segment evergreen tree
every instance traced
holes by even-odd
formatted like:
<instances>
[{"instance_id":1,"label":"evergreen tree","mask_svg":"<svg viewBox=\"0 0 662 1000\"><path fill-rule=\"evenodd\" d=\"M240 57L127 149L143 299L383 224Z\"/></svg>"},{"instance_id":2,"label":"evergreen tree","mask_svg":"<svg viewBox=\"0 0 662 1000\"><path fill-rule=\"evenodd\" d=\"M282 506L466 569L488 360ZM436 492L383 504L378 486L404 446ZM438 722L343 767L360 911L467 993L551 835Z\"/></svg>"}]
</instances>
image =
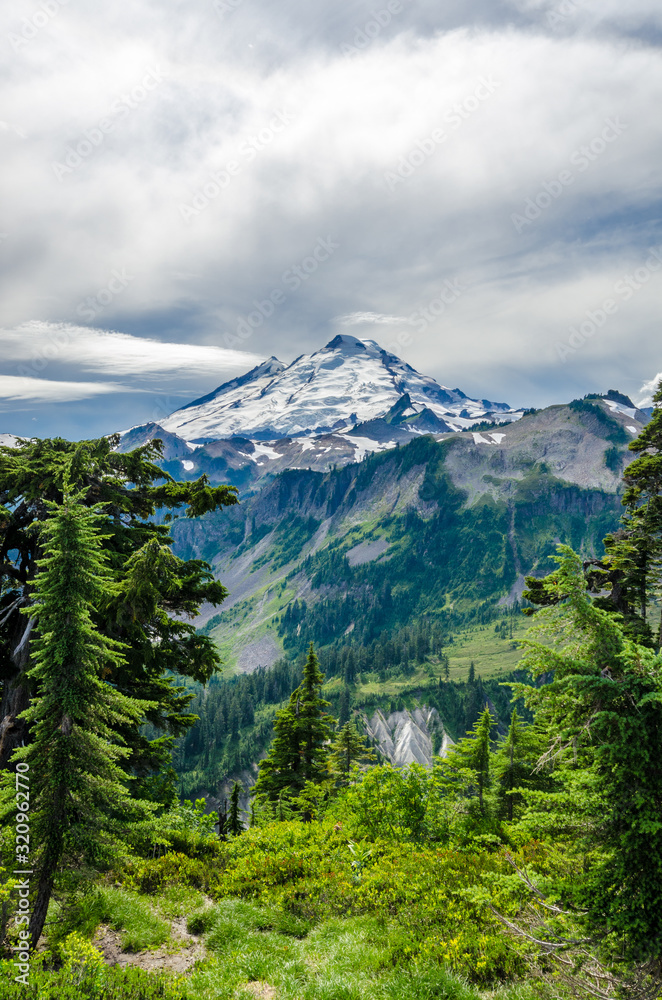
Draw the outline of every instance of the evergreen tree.
<instances>
[{"instance_id":1,"label":"evergreen tree","mask_svg":"<svg viewBox=\"0 0 662 1000\"><path fill-rule=\"evenodd\" d=\"M255 795L264 796L277 802L284 792L297 795L307 782L320 782L326 778L329 750L328 745L334 720L325 710L330 704L320 697L324 676L320 671L317 657L311 642L303 673L302 682L291 695L287 707L278 711L274 725L274 737L267 757L260 762L258 780L255 787Z\"/></svg>"},{"instance_id":2,"label":"evergreen tree","mask_svg":"<svg viewBox=\"0 0 662 1000\"><path fill-rule=\"evenodd\" d=\"M241 819L242 810L240 809L239 800L240 795L243 790L239 783L235 781L233 787L230 799L230 807L227 819L227 831L234 836L237 836L243 832L244 828Z\"/></svg>"},{"instance_id":3,"label":"evergreen tree","mask_svg":"<svg viewBox=\"0 0 662 1000\"><path fill-rule=\"evenodd\" d=\"M545 751L545 736L536 728L520 719L516 709L513 709L507 735L498 745L492 763L498 816L509 821L514 819L516 807L520 807L523 801L521 788L551 788L547 770L536 770L537 763Z\"/></svg>"},{"instance_id":4,"label":"evergreen tree","mask_svg":"<svg viewBox=\"0 0 662 1000\"><path fill-rule=\"evenodd\" d=\"M38 693L23 715L31 730L31 744L14 752L13 761L29 764L32 841L37 847L31 863L38 877L29 930L33 949L41 935L55 879L62 866L96 865L104 858L110 857L128 819L146 813L128 794L120 762L130 754L117 737L118 724L137 728L150 706L127 697L108 682L124 664L123 645L102 635L95 623L96 613L113 600L117 590L108 568L109 556L102 551L104 515L99 506L85 507L83 495L65 489L62 506L45 500L49 517L41 525L40 537L44 555L37 561L38 572L32 591L35 603L26 611L36 630L31 641L31 662L26 675Z\"/></svg>"},{"instance_id":5,"label":"evergreen tree","mask_svg":"<svg viewBox=\"0 0 662 1000\"><path fill-rule=\"evenodd\" d=\"M641 580L640 589L640 614L645 620L647 611L647 603L654 597L659 597L662 587L662 380L659 381L654 398L654 409L650 420L641 433L628 447L639 455L626 469L623 478L626 486L623 502L627 510L625 524L635 542L635 548L638 554ZM662 615L656 633L656 645L658 649L662 646Z\"/></svg>"},{"instance_id":6,"label":"evergreen tree","mask_svg":"<svg viewBox=\"0 0 662 1000\"><path fill-rule=\"evenodd\" d=\"M117 451L119 435L75 443L60 439L23 441L15 448L0 447L0 679L2 683L2 705L0 709L0 767L6 767L14 750L31 740L24 712L37 690L26 674L32 655L34 620L21 612L31 604L42 550L37 526L49 513L45 501L61 503L65 479L74 489L87 491L78 502L90 507L102 502L106 516L102 540L111 572L119 585L110 601L96 611L95 623L102 635L125 644L124 658L114 666L112 678L117 692L151 703L146 716L150 726L142 728L118 722L118 729L130 747L134 794L172 797L174 771L166 785L154 774L170 767L172 738L183 735L195 720L188 710L191 697L177 680L184 676L205 684L220 662L212 638L198 633L191 620L204 600L219 605L227 593L203 560L180 560L172 554L168 524L154 521L157 512L167 511L161 522L178 516L170 513L184 506L186 517L196 517L236 502L236 490L225 486L210 488L204 476L194 482L178 483L153 462L163 454L160 440L124 454Z\"/></svg>"},{"instance_id":7,"label":"evergreen tree","mask_svg":"<svg viewBox=\"0 0 662 1000\"><path fill-rule=\"evenodd\" d=\"M349 720L339 731L333 739L329 762L331 769L342 778L347 778L354 764L370 760L374 760L376 756L373 750L368 747L364 736L359 733L353 720Z\"/></svg>"},{"instance_id":8,"label":"evergreen tree","mask_svg":"<svg viewBox=\"0 0 662 1000\"><path fill-rule=\"evenodd\" d=\"M662 707L662 657L626 638L620 621L590 600L580 558L566 546L559 546L558 570L545 585L557 604L539 611L522 665L535 677L554 675L551 682L537 687L514 685L548 731L549 758L554 761L555 790L525 793L528 807L521 821L523 828L541 830L541 816L557 831L565 831L566 849L578 854L584 867L588 858L592 859L582 895L571 881L562 891L575 898L595 930L614 932L627 956L639 960L662 959Z\"/></svg>"},{"instance_id":9,"label":"evergreen tree","mask_svg":"<svg viewBox=\"0 0 662 1000\"><path fill-rule=\"evenodd\" d=\"M348 686L344 685L340 696L339 705L339 717L338 722L341 727L349 720L350 712L350 696Z\"/></svg>"},{"instance_id":10,"label":"evergreen tree","mask_svg":"<svg viewBox=\"0 0 662 1000\"><path fill-rule=\"evenodd\" d=\"M491 731L494 724L493 718L487 706L479 717L470 734L456 744L449 752L444 762L447 768L454 769L463 772L469 771L472 775L473 794L477 794L479 814L483 817L487 812L486 795L491 786Z\"/></svg>"},{"instance_id":11,"label":"evergreen tree","mask_svg":"<svg viewBox=\"0 0 662 1000\"><path fill-rule=\"evenodd\" d=\"M659 649L662 644L662 615L653 632L648 621L648 606L659 597L662 590L662 380L654 397L655 406L651 420L636 439L630 442L629 448L640 455L626 468L623 478L625 485L623 503L626 508L621 527L604 538L605 556L601 559L593 559L583 563L589 591L596 595L593 606L619 615L624 634L637 643ZM553 586L555 573L541 580L528 577L524 597L539 606L551 606L559 601ZM525 614L534 615L534 609L526 609Z\"/></svg>"}]
</instances>

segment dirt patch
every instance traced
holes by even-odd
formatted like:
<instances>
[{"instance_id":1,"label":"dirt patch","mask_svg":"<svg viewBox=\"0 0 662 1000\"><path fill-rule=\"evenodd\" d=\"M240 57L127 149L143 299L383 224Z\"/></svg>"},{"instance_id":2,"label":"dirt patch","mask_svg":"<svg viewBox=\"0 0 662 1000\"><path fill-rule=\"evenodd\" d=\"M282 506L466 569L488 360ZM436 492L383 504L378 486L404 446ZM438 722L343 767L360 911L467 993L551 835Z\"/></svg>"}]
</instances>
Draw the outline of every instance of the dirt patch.
<instances>
[{"instance_id":1,"label":"dirt patch","mask_svg":"<svg viewBox=\"0 0 662 1000\"><path fill-rule=\"evenodd\" d=\"M171 938L169 942L158 949L134 953L123 951L121 945L121 934L104 925L100 927L94 939L94 944L101 950L108 965L123 967L133 966L152 971L167 971L179 974L187 973L198 960L204 958L204 947L198 939L188 933L186 929L186 918L182 917L171 921Z\"/></svg>"},{"instance_id":2,"label":"dirt patch","mask_svg":"<svg viewBox=\"0 0 662 1000\"><path fill-rule=\"evenodd\" d=\"M242 990L251 994L259 1000L272 1000L276 997L276 992L275 988L264 982L260 981L252 981L242 986Z\"/></svg>"}]
</instances>

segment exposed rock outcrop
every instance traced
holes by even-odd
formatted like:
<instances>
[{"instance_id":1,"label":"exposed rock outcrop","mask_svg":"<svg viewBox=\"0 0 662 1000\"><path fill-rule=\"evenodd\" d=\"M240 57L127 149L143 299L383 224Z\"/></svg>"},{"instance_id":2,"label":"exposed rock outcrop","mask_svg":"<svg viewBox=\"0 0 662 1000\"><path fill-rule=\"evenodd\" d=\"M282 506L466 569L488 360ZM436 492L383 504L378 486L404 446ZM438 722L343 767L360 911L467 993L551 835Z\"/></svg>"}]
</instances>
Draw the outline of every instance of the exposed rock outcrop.
<instances>
[{"instance_id":1,"label":"exposed rock outcrop","mask_svg":"<svg viewBox=\"0 0 662 1000\"><path fill-rule=\"evenodd\" d=\"M418 763L428 766L432 765L434 742L438 745L437 754L444 757L453 742L446 731L436 708L421 706L411 710L394 711L387 717L378 709L370 720L364 716L363 723L367 736L374 741L379 751L395 766L404 766L411 763Z\"/></svg>"}]
</instances>

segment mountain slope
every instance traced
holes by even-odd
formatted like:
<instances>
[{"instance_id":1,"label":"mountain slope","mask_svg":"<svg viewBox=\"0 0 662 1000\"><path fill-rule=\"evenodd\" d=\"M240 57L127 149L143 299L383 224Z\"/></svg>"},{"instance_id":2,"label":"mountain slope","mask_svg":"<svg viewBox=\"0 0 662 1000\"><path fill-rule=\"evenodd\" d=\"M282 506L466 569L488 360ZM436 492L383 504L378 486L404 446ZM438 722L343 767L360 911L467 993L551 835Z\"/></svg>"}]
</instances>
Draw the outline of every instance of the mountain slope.
<instances>
[{"instance_id":1,"label":"mountain slope","mask_svg":"<svg viewBox=\"0 0 662 1000\"><path fill-rule=\"evenodd\" d=\"M458 389L452 390L442 386L383 349L374 341L339 335L319 351L298 357L288 367L273 357L245 375L231 381L174 413L161 422L163 429L196 444L234 436L263 440L331 433L385 415L406 393L411 416L426 409L443 422L441 429L457 430L492 413L511 414L507 404L469 398Z\"/></svg>"},{"instance_id":2,"label":"mountain slope","mask_svg":"<svg viewBox=\"0 0 662 1000\"><path fill-rule=\"evenodd\" d=\"M410 444L367 457L362 462L327 471L291 470L281 473L224 515L174 525L177 552L207 558L231 594L218 616L210 608L202 620L220 644L228 663L247 671L274 661L284 650L299 651L311 638L318 644L342 641L368 645L381 635L423 615L467 614L484 603L513 602L522 592L524 574L548 572L557 542L562 540L591 555L600 554L604 535L617 526L621 510L618 493L622 469L631 456L626 444L643 425L628 413L612 410L604 399L548 408L498 430L416 437Z\"/></svg>"}]
</instances>

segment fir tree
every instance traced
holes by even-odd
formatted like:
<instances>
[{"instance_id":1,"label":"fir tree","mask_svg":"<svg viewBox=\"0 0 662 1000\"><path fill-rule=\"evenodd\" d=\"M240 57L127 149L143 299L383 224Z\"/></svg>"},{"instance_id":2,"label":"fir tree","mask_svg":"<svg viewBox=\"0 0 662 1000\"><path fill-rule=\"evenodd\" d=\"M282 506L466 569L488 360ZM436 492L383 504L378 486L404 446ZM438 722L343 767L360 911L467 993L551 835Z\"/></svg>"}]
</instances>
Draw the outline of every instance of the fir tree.
<instances>
[{"instance_id":1,"label":"fir tree","mask_svg":"<svg viewBox=\"0 0 662 1000\"><path fill-rule=\"evenodd\" d=\"M16 751L12 761L29 764L32 840L37 849L31 862L38 879L29 930L33 949L41 935L56 876L62 866L98 865L102 859L110 857L128 819L147 813L128 795L121 763L130 753L118 740L118 724L137 727L150 706L125 696L108 681L124 663L123 645L101 634L94 620L97 612L113 600L117 591L108 568L109 556L102 551L104 515L99 506L85 507L83 495L65 489L62 506L45 501L50 517L42 523L40 535L43 552L33 590L34 604L26 611L35 628L27 677L38 692L24 716L33 737L29 745Z\"/></svg>"},{"instance_id":2,"label":"fir tree","mask_svg":"<svg viewBox=\"0 0 662 1000\"><path fill-rule=\"evenodd\" d=\"M87 490L80 503L89 507L102 502L106 513L103 548L108 555L108 566L118 584L111 601L97 610L96 623L102 635L125 644L124 658L113 666L112 680L118 692L149 702L148 729L117 722L120 731L130 747L134 795L156 795L166 801L172 797L174 776L170 764L172 739L185 733L195 719L187 709L192 697L177 682L183 676L205 684L220 660L212 638L198 633L191 620L204 600L219 605L227 593L203 560L180 560L172 554L168 524L173 511L183 507L187 517L196 517L236 502L236 491L226 486L210 488L204 476L194 482L178 483L154 463L162 454L160 440L124 454L117 451L119 435L103 439L73 443L60 439L23 441L15 448L0 447L0 677L2 681L2 705L0 711L0 767L6 767L15 748L30 741L27 718L22 715L36 689L27 677L35 623L20 612L31 605L41 551L40 534L34 528L49 514L44 500L61 504L65 479L76 490ZM165 783L155 773L166 770L170 776ZM153 515L167 511L157 524Z\"/></svg>"},{"instance_id":3,"label":"fir tree","mask_svg":"<svg viewBox=\"0 0 662 1000\"><path fill-rule=\"evenodd\" d=\"M274 737L267 757L260 762L258 780L255 787L256 794L277 802L284 792L297 795L307 782L320 782L326 778L329 749L328 745L334 720L325 710L330 704L320 697L324 676L320 671L317 657L311 642L304 669L302 682L291 695L287 707L278 711L274 725Z\"/></svg>"},{"instance_id":4,"label":"fir tree","mask_svg":"<svg viewBox=\"0 0 662 1000\"><path fill-rule=\"evenodd\" d=\"M463 772L469 771L472 775L472 784L474 792L478 797L478 804L479 812L483 817L487 812L486 795L491 786L491 733L494 721L487 706L480 715L471 732L450 750L444 762L447 767Z\"/></svg>"},{"instance_id":5,"label":"fir tree","mask_svg":"<svg viewBox=\"0 0 662 1000\"><path fill-rule=\"evenodd\" d=\"M329 762L331 769L343 779L346 779L354 765L363 761L374 760L376 756L373 750L368 747L364 736L359 733L353 720L349 720L339 731L333 739Z\"/></svg>"},{"instance_id":6,"label":"fir tree","mask_svg":"<svg viewBox=\"0 0 662 1000\"><path fill-rule=\"evenodd\" d=\"M339 724L341 727L349 720L350 714L350 696L348 687L344 684L339 701Z\"/></svg>"},{"instance_id":7,"label":"fir tree","mask_svg":"<svg viewBox=\"0 0 662 1000\"><path fill-rule=\"evenodd\" d=\"M241 815L242 811L239 804L239 797L243 790L239 783L235 781L233 787L230 799L230 807L227 819L227 830L231 835L236 836L240 835L244 829L241 819Z\"/></svg>"},{"instance_id":8,"label":"fir tree","mask_svg":"<svg viewBox=\"0 0 662 1000\"><path fill-rule=\"evenodd\" d=\"M639 556L641 617L646 618L647 604L650 599L660 595L662 587L662 379L654 396L654 410L650 421L644 428L639 436L628 445L630 449L639 455L626 469L623 477L626 488L623 498L627 511L624 521L633 539ZM656 643L658 650L662 645L662 616L657 629Z\"/></svg>"},{"instance_id":9,"label":"fir tree","mask_svg":"<svg viewBox=\"0 0 662 1000\"><path fill-rule=\"evenodd\" d=\"M508 733L497 747L492 763L498 816L509 821L514 819L515 811L523 802L521 789L534 788L551 788L547 770L536 770L536 764L545 751L545 735L533 726L521 720L515 707L512 712Z\"/></svg>"},{"instance_id":10,"label":"fir tree","mask_svg":"<svg viewBox=\"0 0 662 1000\"><path fill-rule=\"evenodd\" d=\"M546 586L558 603L538 612L523 664L535 677L554 675L551 682L537 687L514 685L548 731L549 759L554 761L555 790L548 794L540 791L525 793L528 806L520 823L525 830L546 831L540 818L566 838L567 849L578 853L583 865L589 857L593 863L582 888L570 883L563 891L575 897L594 930L614 932L627 956L639 960L662 958L662 823L659 816L662 805L662 657L628 640L618 619L590 601L580 558L566 546L559 546L558 569Z\"/></svg>"}]
</instances>

